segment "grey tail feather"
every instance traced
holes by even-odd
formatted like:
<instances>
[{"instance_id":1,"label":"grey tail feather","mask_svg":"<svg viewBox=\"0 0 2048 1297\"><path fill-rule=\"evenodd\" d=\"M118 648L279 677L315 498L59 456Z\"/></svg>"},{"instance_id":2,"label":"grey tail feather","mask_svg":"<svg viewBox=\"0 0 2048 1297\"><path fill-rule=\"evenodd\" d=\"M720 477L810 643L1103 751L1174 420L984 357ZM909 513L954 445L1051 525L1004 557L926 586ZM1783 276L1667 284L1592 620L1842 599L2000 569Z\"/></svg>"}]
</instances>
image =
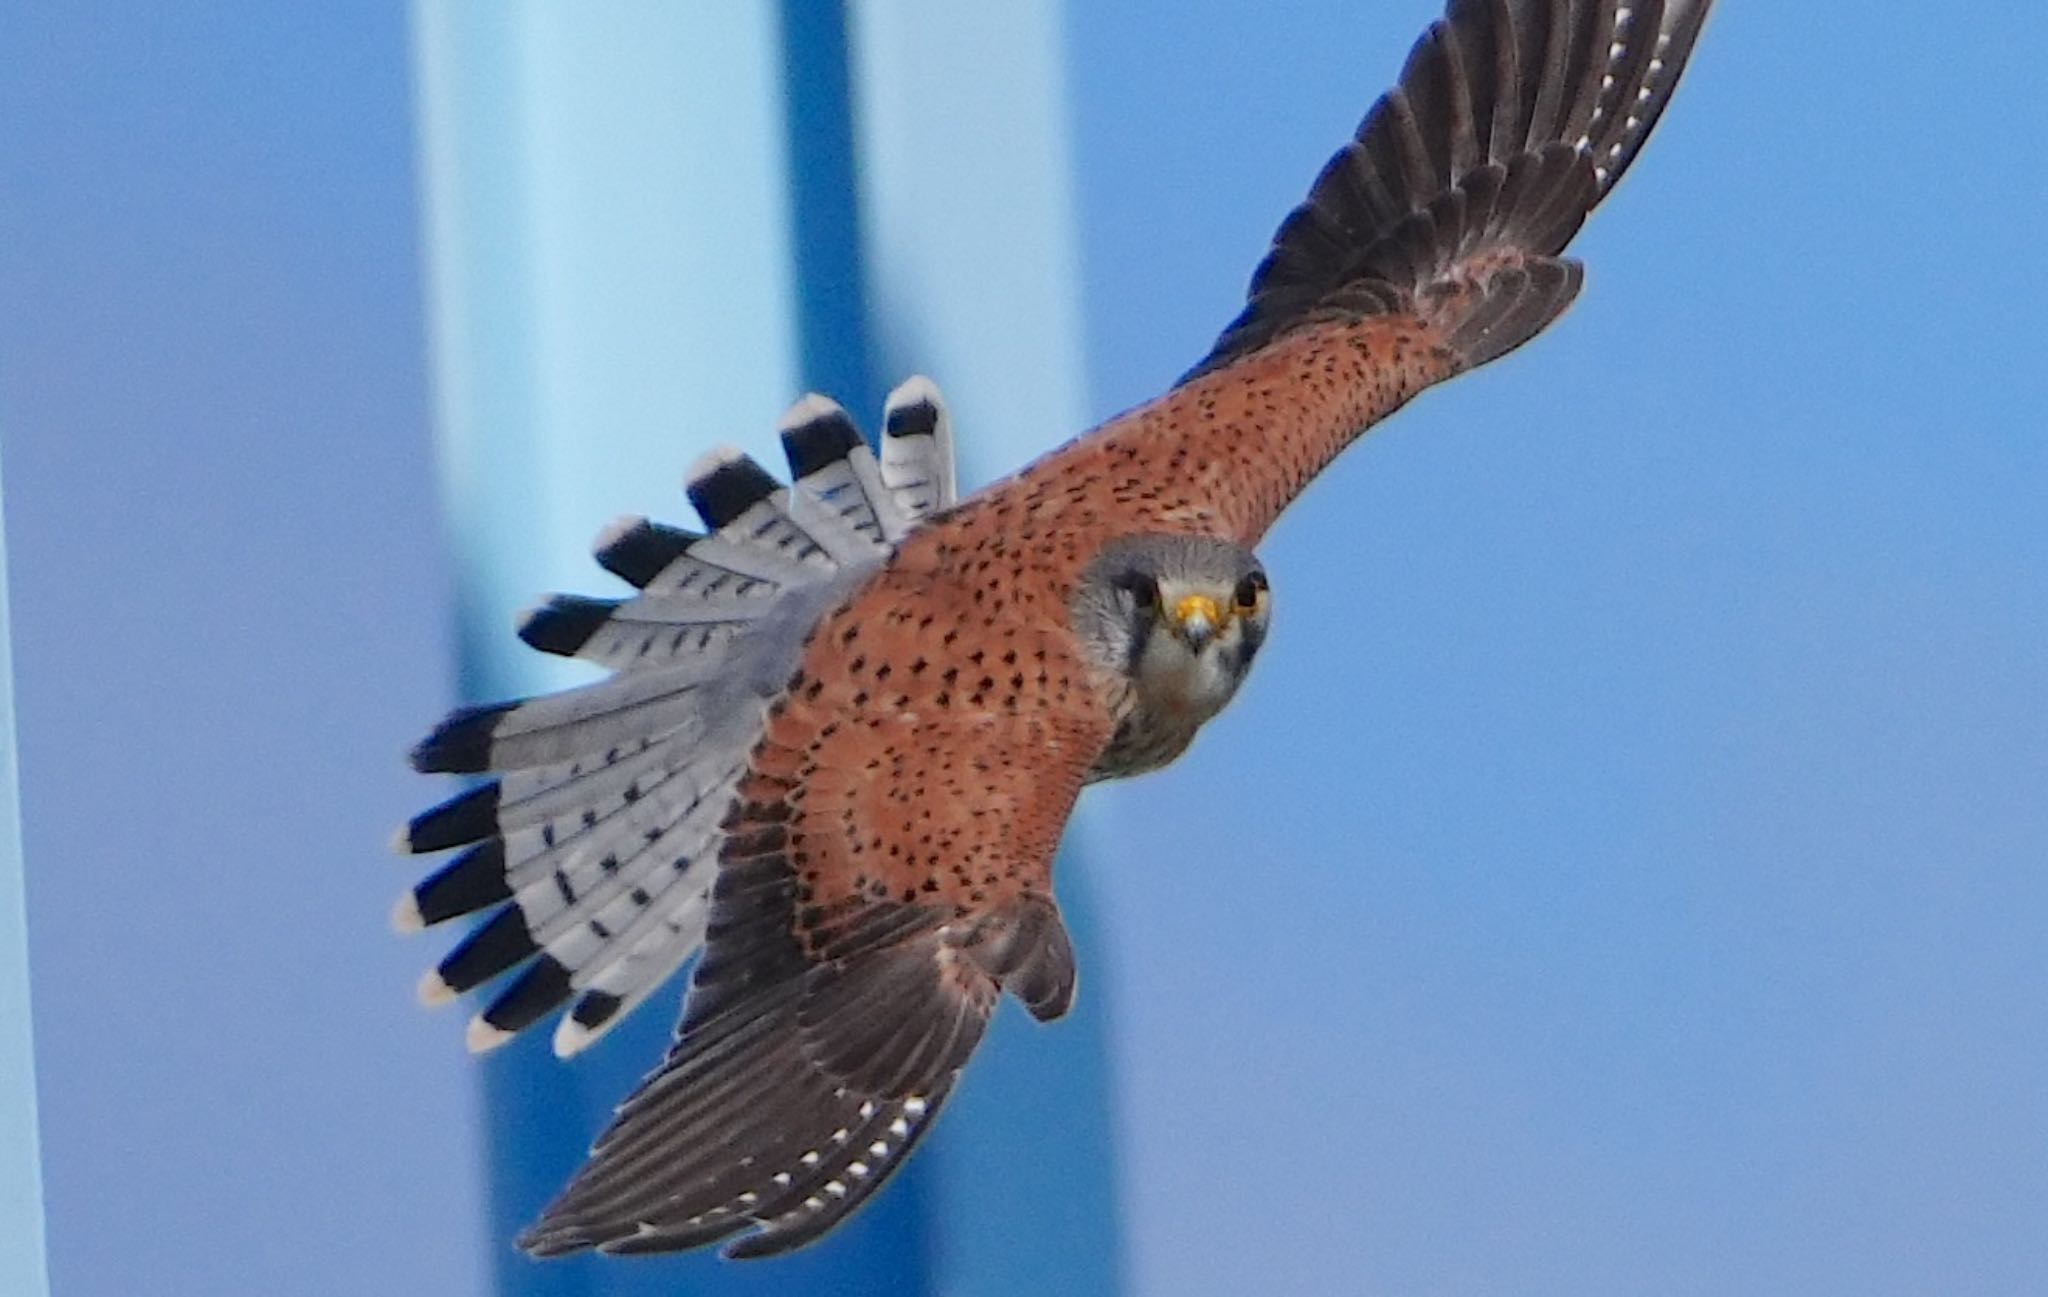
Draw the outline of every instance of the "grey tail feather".
<instances>
[{"instance_id":1,"label":"grey tail feather","mask_svg":"<svg viewBox=\"0 0 2048 1297\"><path fill-rule=\"evenodd\" d=\"M770 499L780 487L774 477L749 456L736 454L712 458L691 475L686 487L687 494L706 526L714 532L727 528L757 505Z\"/></svg>"},{"instance_id":2,"label":"grey tail feather","mask_svg":"<svg viewBox=\"0 0 2048 1297\"><path fill-rule=\"evenodd\" d=\"M883 483L878 459L843 406L814 393L798 401L783 417L779 430L792 478L794 503L808 499L838 527L847 530L881 552L903 536L914 519L905 515Z\"/></svg>"},{"instance_id":3,"label":"grey tail feather","mask_svg":"<svg viewBox=\"0 0 2048 1297\"><path fill-rule=\"evenodd\" d=\"M652 522L644 518L627 518L615 523L599 539L593 554L601 567L638 589L645 589L668 567L687 552L692 542L703 538L698 534Z\"/></svg>"},{"instance_id":4,"label":"grey tail feather","mask_svg":"<svg viewBox=\"0 0 2048 1297\"><path fill-rule=\"evenodd\" d=\"M898 386L887 397L880 457L882 481L902 512L915 521L954 505L958 491L952 422L938 387L928 379L917 375Z\"/></svg>"},{"instance_id":5,"label":"grey tail feather","mask_svg":"<svg viewBox=\"0 0 2048 1297\"><path fill-rule=\"evenodd\" d=\"M498 773L417 816L397 836L401 852L457 852L401 898L392 921L408 932L473 915L478 923L421 985L430 1004L505 979L471 1028L471 1048L489 1048L575 998L557 1033L557 1051L572 1053L599 1037L688 961L703 942L707 879L735 769L723 771L705 742L735 742L718 709L740 695L702 685L751 662L734 646L756 624L826 598L847 565L872 563L928 512L953 500L950 432L935 387L916 378L891 395L887 460L872 450L842 408L818 395L796 402L780 427L794 482L788 487L736 450L713 452L688 474L687 490L707 529L701 534L630 517L609 526L594 546L599 564L640 591L622 600L557 594L524 617L518 632L536 650L593 661L616 673L601 682L534 698L456 710L412 750L412 762L421 772Z\"/></svg>"},{"instance_id":6,"label":"grey tail feather","mask_svg":"<svg viewBox=\"0 0 2048 1297\"><path fill-rule=\"evenodd\" d=\"M1578 266L1559 257L1582 223L1624 174L1661 115L1693 49L1713 0L1450 0L1445 18L1431 25L1414 48L1397 85L1371 108L1354 137L1323 169L1304 203L1288 216L1251 281L1247 306L1188 379L1235 360L1306 324L1329 318L1399 312L1419 314L1441 328L1465 369L1483 364L1534 336L1569 305L1581 284Z\"/></svg>"}]
</instances>

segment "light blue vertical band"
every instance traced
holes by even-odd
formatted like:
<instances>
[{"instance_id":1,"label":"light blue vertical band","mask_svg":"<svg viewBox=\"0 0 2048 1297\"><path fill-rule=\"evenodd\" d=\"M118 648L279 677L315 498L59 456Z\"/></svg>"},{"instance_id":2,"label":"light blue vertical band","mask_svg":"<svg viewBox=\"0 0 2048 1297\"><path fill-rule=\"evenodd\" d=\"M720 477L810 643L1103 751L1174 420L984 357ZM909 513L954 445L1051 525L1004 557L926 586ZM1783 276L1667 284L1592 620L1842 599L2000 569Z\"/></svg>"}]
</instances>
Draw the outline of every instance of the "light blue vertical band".
<instances>
[{"instance_id":1,"label":"light blue vertical band","mask_svg":"<svg viewBox=\"0 0 2048 1297\"><path fill-rule=\"evenodd\" d=\"M24 865L20 827L4 533L4 510L0 510L0 1223L0 1292L41 1297L47 1290L30 989Z\"/></svg>"},{"instance_id":2,"label":"light blue vertical band","mask_svg":"<svg viewBox=\"0 0 2048 1297\"><path fill-rule=\"evenodd\" d=\"M457 561L463 690L474 699L522 695L583 679L576 667L539 658L511 635L514 612L546 590L604 592L615 584L588 559L592 536L620 512L687 521L681 479L691 459L725 441L776 462L776 420L801 387L802 365L784 95L786 52L776 6L651 3L470 5L420 0L415 16L437 422ZM921 1219L914 1190L879 1204L821 1245L767 1266L737 1266L709 1256L528 1262L508 1242L568 1178L613 1107L664 1053L678 1000L652 1002L586 1055L566 1064L551 1057L546 1031L535 1031L481 1063L492 1202L490 1231L504 1293L562 1295L801 1291L911 1295L923 1290Z\"/></svg>"},{"instance_id":3,"label":"light blue vertical band","mask_svg":"<svg viewBox=\"0 0 2048 1297\"><path fill-rule=\"evenodd\" d=\"M852 8L853 81L874 352L891 374L916 368L932 375L948 399L970 487L1009 471L1083 429L1086 406L1061 4L964 5L945 0L872 0ZM1071 829L1056 887L1083 961L1081 1000L1069 1018L1043 1029L1007 1003L925 1155L932 1197L944 1207L933 1231L934 1288L950 1297L1111 1293L1119 1287L1120 1254L1106 1030L1108 996L1093 918L1084 822Z\"/></svg>"},{"instance_id":4,"label":"light blue vertical band","mask_svg":"<svg viewBox=\"0 0 2048 1297\"><path fill-rule=\"evenodd\" d=\"M773 461L776 416L807 385L832 389L872 425L882 381L920 367L934 374L952 399L968 465L986 478L1076 429L1083 409L1056 8L980 20L932 6L861 10L850 32L838 5L464 5L418 0L415 15L437 419L458 565L463 689L474 699L525 694L580 679L573 668L540 660L510 635L513 611L546 590L604 590L587 553L591 535L621 511L677 518L681 470L700 450L730 440ZM529 1264L505 1242L568 1176L609 1110L663 1051L673 1016L649 1007L582 1060L557 1063L540 1031L481 1064L501 1288L523 1294L800 1291L852 1294L1110 1292L1117 1270L1100 986L1072 1021L1042 1032L1008 1010L928 1153L869 1207L818 1246L759 1267L722 1264L709 1257ZM1088 927L1084 881L1069 870L1061 890L1079 928Z\"/></svg>"}]
</instances>

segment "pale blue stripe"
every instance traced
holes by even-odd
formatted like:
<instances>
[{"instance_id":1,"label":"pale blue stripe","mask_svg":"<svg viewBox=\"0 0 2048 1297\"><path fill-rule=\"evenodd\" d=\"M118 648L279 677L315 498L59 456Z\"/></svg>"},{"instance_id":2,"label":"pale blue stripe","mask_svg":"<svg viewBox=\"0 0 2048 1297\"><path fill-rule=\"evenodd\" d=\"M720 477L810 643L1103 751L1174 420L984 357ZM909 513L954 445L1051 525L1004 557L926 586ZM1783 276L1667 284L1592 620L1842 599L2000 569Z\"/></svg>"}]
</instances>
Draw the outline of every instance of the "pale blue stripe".
<instances>
[{"instance_id":1,"label":"pale blue stripe","mask_svg":"<svg viewBox=\"0 0 2048 1297\"><path fill-rule=\"evenodd\" d=\"M853 7L852 36L862 196L877 357L889 368L919 367L936 379L953 410L971 486L1006 472L1079 430L1087 409L1065 81L1062 6L1055 3L998 6L956 5L944 0L882 0Z\"/></svg>"},{"instance_id":2,"label":"pale blue stripe","mask_svg":"<svg viewBox=\"0 0 2048 1297\"><path fill-rule=\"evenodd\" d=\"M688 457L720 440L770 452L775 417L821 358L798 359L801 285L794 283L781 80L830 43L782 51L767 7L455 7L417 6L437 402L462 587L465 688L490 696L560 684L508 635L511 611L543 589L594 589L587 539L614 512L679 516L677 480ZM834 339L849 373L868 350L933 371L957 406L971 472L1000 472L1079 424L1083 407L1056 10L983 20L897 10L862 12L854 53L864 126L855 136L874 287L873 337ZM1111 1291L1117 1269L1099 979L1074 1021L1041 1034L1007 1013L921 1174L913 1173L823 1246L772 1264L774 1283L836 1291L918 1291L926 1257L937 1258L946 1292ZM610 1105L658 1053L668 1015L649 1011L590 1059L564 1068L534 1041L488 1063L488 1119L494 1128L494 1232L509 1233L560 1182ZM508 1292L736 1291L772 1276L694 1259L636 1264L503 1265ZM913 55L912 22L924 31L917 93L888 97L872 90ZM1062 890L1087 927L1082 879L1066 878ZM922 1207L944 1201L928 1233Z\"/></svg>"},{"instance_id":3,"label":"pale blue stripe","mask_svg":"<svg viewBox=\"0 0 2048 1297\"><path fill-rule=\"evenodd\" d=\"M20 832L4 533L4 511L0 511L0 1292L21 1297L40 1297L47 1289L28 954L24 864Z\"/></svg>"},{"instance_id":4,"label":"pale blue stripe","mask_svg":"<svg viewBox=\"0 0 2048 1297\"><path fill-rule=\"evenodd\" d=\"M478 658L503 665L493 688L566 684L573 669L544 663L505 634L515 612L544 590L587 588L600 575L588 559L591 538L617 513L678 514L684 469L699 452L727 440L763 454L774 449L774 423L797 387L782 163L777 26L765 5L703 8L651 2L574 6L530 2L500 6L424 3L415 6L436 412L465 612L479 619Z\"/></svg>"},{"instance_id":5,"label":"pale blue stripe","mask_svg":"<svg viewBox=\"0 0 2048 1297\"><path fill-rule=\"evenodd\" d=\"M852 36L857 132L875 353L891 372L920 368L939 382L954 416L969 486L989 480L1082 430L1086 408L1061 4L960 5L941 0L878 0L855 5ZM1108 991L1084 852L1068 851L1060 866L1059 893L1083 956L1082 1000L1069 1018L1042 1030L1008 1004L925 1155L942 1213L934 1227L935 1287L949 1297L1113 1293L1121 1270L1106 1033Z\"/></svg>"},{"instance_id":6,"label":"pale blue stripe","mask_svg":"<svg viewBox=\"0 0 2048 1297\"><path fill-rule=\"evenodd\" d=\"M784 53L774 5L524 4L500 7L419 3L416 12L437 411L461 586L464 691L478 697L532 692L573 678L512 638L513 612L544 590L616 591L588 557L591 536L619 512L691 523L680 485L689 462L719 442L734 442L775 464L777 417L801 389L782 91ZM738 1267L709 1256L530 1263L510 1252L509 1238L569 1176L613 1106L663 1054L678 1000L657 998L584 1058L565 1065L548 1054L545 1028L483 1063L492 1165L492 1247L504 1291L526 1294L720 1293L790 1285L830 1293L915 1293L922 1257L915 1193L872 1211L819 1247L763 1267Z\"/></svg>"}]
</instances>

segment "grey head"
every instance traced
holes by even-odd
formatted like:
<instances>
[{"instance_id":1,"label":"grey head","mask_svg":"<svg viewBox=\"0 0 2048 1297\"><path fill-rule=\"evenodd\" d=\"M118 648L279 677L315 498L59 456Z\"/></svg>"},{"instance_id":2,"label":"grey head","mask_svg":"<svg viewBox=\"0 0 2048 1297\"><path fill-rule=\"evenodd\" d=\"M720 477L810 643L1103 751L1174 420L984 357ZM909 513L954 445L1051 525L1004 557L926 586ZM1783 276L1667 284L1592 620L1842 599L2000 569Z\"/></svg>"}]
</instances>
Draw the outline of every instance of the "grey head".
<instances>
[{"instance_id":1,"label":"grey head","mask_svg":"<svg viewBox=\"0 0 2048 1297\"><path fill-rule=\"evenodd\" d=\"M1146 535L1114 540L1087 568L1072 600L1073 623L1095 665L1123 683L1116 735L1091 772L1091 778L1122 777L1163 766L1183 752L1200 726L1223 709L1244 679L1267 632L1271 598L1265 570L1250 550L1231 541L1205 537Z\"/></svg>"}]
</instances>

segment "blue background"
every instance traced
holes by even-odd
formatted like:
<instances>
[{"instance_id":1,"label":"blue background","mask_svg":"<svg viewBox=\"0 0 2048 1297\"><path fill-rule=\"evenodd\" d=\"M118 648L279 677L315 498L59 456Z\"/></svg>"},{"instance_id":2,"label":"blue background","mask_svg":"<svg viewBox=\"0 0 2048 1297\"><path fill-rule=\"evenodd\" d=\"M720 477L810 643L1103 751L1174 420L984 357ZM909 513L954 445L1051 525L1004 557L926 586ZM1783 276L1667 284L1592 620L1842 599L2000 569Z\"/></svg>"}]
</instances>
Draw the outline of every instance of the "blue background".
<instances>
[{"instance_id":1,"label":"blue background","mask_svg":"<svg viewBox=\"0 0 2048 1297\"><path fill-rule=\"evenodd\" d=\"M1725 4L1656 142L1575 248L1591 267L1582 303L1531 347L1420 402L1327 473L1270 539L1278 628L1246 693L1172 772L1097 794L1090 876L1104 915L1086 961L1110 991L1127 1272L1134 1292L2008 1293L2048 1288L2048 386L2038 305L2048 294L2032 136L2048 115L2048 22L2034 5L1826 7ZM57 1294L481 1292L473 1080L453 1022L410 1006L423 946L385 938L382 918L405 873L381 842L422 797L396 756L448 695L449 579L430 458L408 30L398 8L257 5L0 7L0 398L52 1283ZM1432 5L1072 5L1067 36L1092 404L1101 417L1154 394L1208 345L1281 215L1393 73ZM722 431L680 433L666 476Z\"/></svg>"}]
</instances>

